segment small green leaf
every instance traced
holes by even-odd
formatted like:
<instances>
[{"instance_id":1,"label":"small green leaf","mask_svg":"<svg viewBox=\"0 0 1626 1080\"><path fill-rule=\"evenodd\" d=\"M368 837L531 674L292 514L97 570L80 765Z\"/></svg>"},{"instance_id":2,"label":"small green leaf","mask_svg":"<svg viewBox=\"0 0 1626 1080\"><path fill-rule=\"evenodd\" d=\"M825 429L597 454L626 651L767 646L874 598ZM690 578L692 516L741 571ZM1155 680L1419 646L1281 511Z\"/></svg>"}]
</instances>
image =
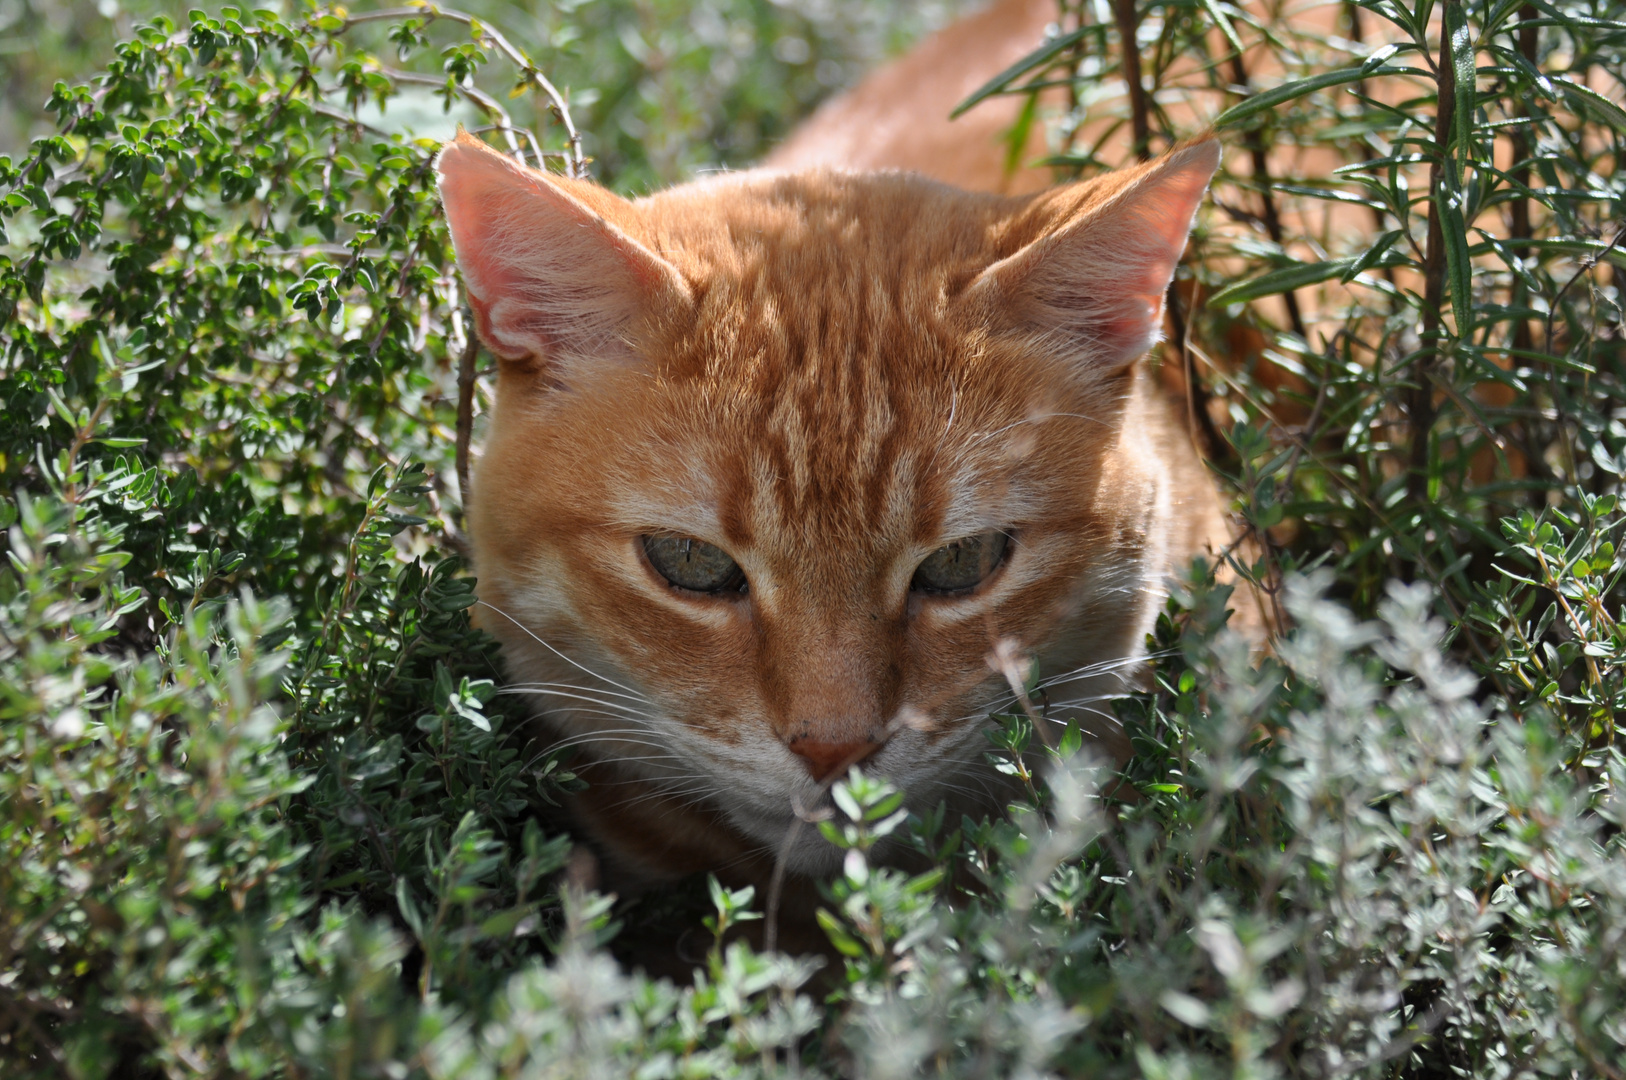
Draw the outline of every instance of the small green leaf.
<instances>
[{"instance_id":1,"label":"small green leaf","mask_svg":"<svg viewBox=\"0 0 1626 1080\"><path fill-rule=\"evenodd\" d=\"M1180 1021L1192 1027L1202 1028L1207 1026L1211 1018L1211 1011L1205 1003L1184 993L1169 990L1160 995L1159 1002L1163 1008Z\"/></svg>"},{"instance_id":2,"label":"small green leaf","mask_svg":"<svg viewBox=\"0 0 1626 1080\"><path fill-rule=\"evenodd\" d=\"M864 815L866 821L873 822L885 817L895 812L904 800L905 793L901 791L896 791L879 800L868 808Z\"/></svg>"},{"instance_id":3,"label":"small green leaf","mask_svg":"<svg viewBox=\"0 0 1626 1080\"><path fill-rule=\"evenodd\" d=\"M1066 759L1075 755L1082 747L1082 731L1076 720L1069 720L1065 730L1058 743L1056 754L1059 758Z\"/></svg>"},{"instance_id":4,"label":"small green leaf","mask_svg":"<svg viewBox=\"0 0 1626 1080\"><path fill-rule=\"evenodd\" d=\"M1228 286L1209 298L1207 306L1216 307L1245 302L1315 284L1343 274L1350 267L1351 260L1333 260L1313 263L1298 263L1270 271L1256 278Z\"/></svg>"},{"instance_id":5,"label":"small green leaf","mask_svg":"<svg viewBox=\"0 0 1626 1080\"><path fill-rule=\"evenodd\" d=\"M1213 127L1217 130L1227 128L1281 105L1320 90L1380 75L1401 73L1406 70L1382 65L1373 68L1363 67L1342 69L1280 85L1270 90L1256 94L1224 111L1215 119Z\"/></svg>"},{"instance_id":6,"label":"small green leaf","mask_svg":"<svg viewBox=\"0 0 1626 1080\"><path fill-rule=\"evenodd\" d=\"M1626 109L1590 88L1570 81L1562 77L1555 77L1553 81L1555 87L1576 111L1587 115L1613 128L1618 132L1626 133Z\"/></svg>"},{"instance_id":7,"label":"small green leaf","mask_svg":"<svg viewBox=\"0 0 1626 1080\"><path fill-rule=\"evenodd\" d=\"M1459 192L1455 188L1448 171L1442 178L1442 182L1435 196L1436 210L1441 216L1440 221L1445 247L1451 303L1458 338L1467 335L1473 327L1472 268Z\"/></svg>"},{"instance_id":8,"label":"small green leaf","mask_svg":"<svg viewBox=\"0 0 1626 1080\"><path fill-rule=\"evenodd\" d=\"M396 883L395 896L403 919L416 936L421 939L424 931L424 918L412 893L411 887L405 877L398 877Z\"/></svg>"},{"instance_id":9,"label":"small green leaf","mask_svg":"<svg viewBox=\"0 0 1626 1080\"><path fill-rule=\"evenodd\" d=\"M1472 139L1475 117L1476 69L1473 39L1468 24L1465 3L1461 0L1445 0L1444 7L1445 30L1450 46L1454 96L1452 141L1454 174L1458 185L1462 182L1463 166L1472 161Z\"/></svg>"},{"instance_id":10,"label":"small green leaf","mask_svg":"<svg viewBox=\"0 0 1626 1080\"><path fill-rule=\"evenodd\" d=\"M1346 283L1376 265L1391 265L1405 261L1403 256L1390 260L1386 258L1391 247L1404 233L1399 229L1386 231L1371 248L1353 260L1341 276L1341 280Z\"/></svg>"},{"instance_id":11,"label":"small green leaf","mask_svg":"<svg viewBox=\"0 0 1626 1080\"><path fill-rule=\"evenodd\" d=\"M1017 119L1005 136L1006 144L1006 152L1003 164L1004 177L1010 178L1018 171L1022 164L1022 157L1027 148L1033 125L1038 115L1039 94L1035 93L1027 96Z\"/></svg>"},{"instance_id":12,"label":"small green leaf","mask_svg":"<svg viewBox=\"0 0 1626 1080\"><path fill-rule=\"evenodd\" d=\"M838 918L825 909L821 908L816 911L816 920L836 949L844 955L855 958L863 956L864 951L862 945L845 930Z\"/></svg>"},{"instance_id":13,"label":"small green leaf","mask_svg":"<svg viewBox=\"0 0 1626 1080\"><path fill-rule=\"evenodd\" d=\"M1023 75L1047 63L1092 32L1096 32L1097 28L1087 25L1047 42L1015 62L986 83L955 107L948 118L955 119L988 98L1004 92Z\"/></svg>"},{"instance_id":14,"label":"small green leaf","mask_svg":"<svg viewBox=\"0 0 1626 1080\"><path fill-rule=\"evenodd\" d=\"M863 812L861 806L853 796L846 782L836 783L831 792L832 799L847 817L855 822L863 819Z\"/></svg>"},{"instance_id":15,"label":"small green leaf","mask_svg":"<svg viewBox=\"0 0 1626 1080\"><path fill-rule=\"evenodd\" d=\"M1200 0L1204 9L1219 28L1222 34L1235 52L1239 54L1247 51L1230 20L1216 0Z\"/></svg>"}]
</instances>

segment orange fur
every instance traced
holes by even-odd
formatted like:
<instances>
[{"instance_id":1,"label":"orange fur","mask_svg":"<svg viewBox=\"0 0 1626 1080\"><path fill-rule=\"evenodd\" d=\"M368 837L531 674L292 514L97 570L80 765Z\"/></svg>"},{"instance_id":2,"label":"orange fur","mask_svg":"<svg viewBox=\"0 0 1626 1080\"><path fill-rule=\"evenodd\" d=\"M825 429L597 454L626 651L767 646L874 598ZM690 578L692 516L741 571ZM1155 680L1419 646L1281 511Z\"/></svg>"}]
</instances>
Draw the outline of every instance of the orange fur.
<instances>
[{"instance_id":1,"label":"orange fur","mask_svg":"<svg viewBox=\"0 0 1626 1080\"><path fill-rule=\"evenodd\" d=\"M907 170L967 189L1006 193L1034 192L1051 186L1050 170L1026 165L1045 156L1043 124L1034 127L1016 172L1006 174L1007 139L1022 107L1021 97L999 96L987 99L955 120L949 120L952 109L998 73L1036 48L1059 15L1056 0L1000 0L949 25L901 58L879 68L853 89L832 99L796 130L765 160L767 167L790 170L832 165L857 170L892 168Z\"/></svg>"},{"instance_id":2,"label":"orange fur","mask_svg":"<svg viewBox=\"0 0 1626 1080\"><path fill-rule=\"evenodd\" d=\"M471 525L485 626L501 640L515 689L532 691L551 732L583 746L592 787L573 806L622 882L727 866L756 877L780 854L794 872L828 873L837 854L795 816L824 797L807 745L875 751L867 763L908 790L913 804L998 805L998 778L981 763L988 710L1010 699L989 655L1009 641L1038 658L1053 717L1079 719L1110 755L1125 749L1103 699L1132 685L1144 643L1177 563L1228 543L1218 499L1183 430L1137 362L1160 333L1163 295L1219 151L1211 140L1097 180L1018 197L963 191L908 172L762 171L715 178L628 202L588 183L533 172L462 134L439 159L443 199L481 335L501 361L495 410L474 483ZM669 585L642 554L645 535L691 536L731 554L750 583L745 593L689 594ZM943 544L993 530L1012 536L1009 558L969 596L932 595L910 588L917 566Z\"/></svg>"}]
</instances>

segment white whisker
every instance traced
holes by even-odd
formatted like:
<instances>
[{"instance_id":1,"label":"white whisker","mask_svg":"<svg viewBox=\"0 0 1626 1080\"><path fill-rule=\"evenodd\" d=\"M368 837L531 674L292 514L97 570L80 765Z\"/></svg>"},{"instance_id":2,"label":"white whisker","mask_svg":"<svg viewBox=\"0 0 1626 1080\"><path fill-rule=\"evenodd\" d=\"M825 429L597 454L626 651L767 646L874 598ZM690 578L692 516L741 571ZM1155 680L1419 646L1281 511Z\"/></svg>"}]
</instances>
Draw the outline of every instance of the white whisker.
<instances>
[{"instance_id":1,"label":"white whisker","mask_svg":"<svg viewBox=\"0 0 1626 1080\"><path fill-rule=\"evenodd\" d=\"M507 619L545 648L561 659L589 675L629 693L636 694L636 690L591 670L554 647L512 616L486 601L478 599L477 603L488 608Z\"/></svg>"},{"instance_id":2,"label":"white whisker","mask_svg":"<svg viewBox=\"0 0 1626 1080\"><path fill-rule=\"evenodd\" d=\"M572 683L564 682L511 682L504 685L503 691L516 691L538 688L588 689ZM613 691L592 688L591 692L607 697L622 698L647 704L654 704L648 697L636 693L624 694Z\"/></svg>"},{"instance_id":3,"label":"white whisker","mask_svg":"<svg viewBox=\"0 0 1626 1080\"><path fill-rule=\"evenodd\" d=\"M554 710L550 710L549 717L591 717L605 720L618 721L624 721L632 718L624 714L607 710L590 708L578 705L564 705Z\"/></svg>"},{"instance_id":4,"label":"white whisker","mask_svg":"<svg viewBox=\"0 0 1626 1080\"><path fill-rule=\"evenodd\" d=\"M625 728L623 729L604 729L573 734L560 739L550 746L546 752L550 752L593 741L638 743L668 749L664 742L650 738L654 734L645 728Z\"/></svg>"},{"instance_id":5,"label":"white whisker","mask_svg":"<svg viewBox=\"0 0 1626 1080\"><path fill-rule=\"evenodd\" d=\"M640 746L671 754L671 748L657 741L630 737L626 735L603 735L592 733L572 737L558 742L549 747L544 753L552 753L594 743L611 743L620 745Z\"/></svg>"},{"instance_id":6,"label":"white whisker","mask_svg":"<svg viewBox=\"0 0 1626 1080\"><path fill-rule=\"evenodd\" d=\"M651 717L651 714L637 710L632 707L589 695L593 692L579 693L570 693L560 690L533 688L501 688L498 693L555 697L586 702L608 709L613 709L625 715L642 719Z\"/></svg>"},{"instance_id":7,"label":"white whisker","mask_svg":"<svg viewBox=\"0 0 1626 1080\"><path fill-rule=\"evenodd\" d=\"M1040 415L1027 417L1013 422L998 429L978 435L979 442L994 437L1025 424L1036 423L1055 418L1077 418L1105 426L1107 422L1086 414L1066 412L1054 412Z\"/></svg>"},{"instance_id":8,"label":"white whisker","mask_svg":"<svg viewBox=\"0 0 1626 1080\"><path fill-rule=\"evenodd\" d=\"M1136 667L1146 661L1173 655L1176 650L1163 650L1158 652L1111 659L1081 666L1052 677L1040 680L1035 689L1040 690L1067 682L1099 675L1114 674L1126 668Z\"/></svg>"}]
</instances>

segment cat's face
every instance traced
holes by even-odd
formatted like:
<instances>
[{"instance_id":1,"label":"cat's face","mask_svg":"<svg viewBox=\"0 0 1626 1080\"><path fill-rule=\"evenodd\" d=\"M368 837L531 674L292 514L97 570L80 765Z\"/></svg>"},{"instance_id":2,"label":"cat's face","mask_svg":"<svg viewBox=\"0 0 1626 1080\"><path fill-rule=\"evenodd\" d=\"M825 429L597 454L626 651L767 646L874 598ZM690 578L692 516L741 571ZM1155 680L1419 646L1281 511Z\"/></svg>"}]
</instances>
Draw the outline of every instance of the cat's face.
<instances>
[{"instance_id":1,"label":"cat's face","mask_svg":"<svg viewBox=\"0 0 1626 1080\"><path fill-rule=\"evenodd\" d=\"M992 779L980 762L989 707L1011 700L1005 658L1038 656L1054 716L1098 717L1101 695L1121 690L1166 574L1156 445L1139 426L1132 361L1155 339L1163 291L1215 159L1211 143L1127 179L1020 201L972 195L902 175L741 174L628 203L590 186L529 173L468 138L441 157L443 195L481 335L501 362L497 407L479 465L471 521L485 625L502 640L516 690L530 692L556 733L677 797L709 803L746 836L776 849L800 810L816 807L828 775L859 759L907 789L916 803L986 797ZM820 870L834 855L812 829L788 852L794 869Z\"/></svg>"}]
</instances>

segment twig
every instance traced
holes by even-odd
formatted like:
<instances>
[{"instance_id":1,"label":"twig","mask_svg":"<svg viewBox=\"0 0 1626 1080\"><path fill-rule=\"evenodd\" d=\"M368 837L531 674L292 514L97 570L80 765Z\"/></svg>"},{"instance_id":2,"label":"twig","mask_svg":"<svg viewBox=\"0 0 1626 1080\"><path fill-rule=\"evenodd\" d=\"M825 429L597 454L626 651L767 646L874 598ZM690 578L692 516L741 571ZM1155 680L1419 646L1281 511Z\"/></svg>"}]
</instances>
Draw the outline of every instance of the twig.
<instances>
[{"instance_id":1,"label":"twig","mask_svg":"<svg viewBox=\"0 0 1626 1080\"><path fill-rule=\"evenodd\" d=\"M1331 379L1324 376L1318 380L1317 394L1310 414L1301 429L1303 436L1302 440L1295 440L1291 448L1291 455L1283 471L1282 485L1284 489L1289 490L1308 445L1316 439L1316 433L1328 394ZM1326 345L1326 360L1330 368L1335 360L1333 353L1338 339L1336 337Z\"/></svg>"},{"instance_id":2,"label":"twig","mask_svg":"<svg viewBox=\"0 0 1626 1080\"><path fill-rule=\"evenodd\" d=\"M318 102L313 102L308 106L314 114L326 117L339 123L364 131L369 134L381 138L388 138L388 133L362 121L354 115ZM327 92L337 88L327 88Z\"/></svg>"},{"instance_id":3,"label":"twig","mask_svg":"<svg viewBox=\"0 0 1626 1080\"><path fill-rule=\"evenodd\" d=\"M1186 406L1188 425L1188 436L1201 457L1210 462L1218 459L1225 445L1209 412L1210 396L1206 387L1199 379L1191 346L1191 337L1194 320L1187 320L1180 308L1175 283L1172 279L1165 300L1180 346L1180 356L1186 384ZM1201 281L1193 280L1192 307L1194 311L1200 308L1199 300Z\"/></svg>"},{"instance_id":4,"label":"twig","mask_svg":"<svg viewBox=\"0 0 1626 1080\"><path fill-rule=\"evenodd\" d=\"M1520 260L1530 253L1530 246L1525 241L1532 239L1531 201L1526 195L1518 195L1510 201L1511 228L1509 249ZM1529 189L1530 171L1527 163L1531 155L1531 139L1525 127L1516 127L1511 132L1513 167L1510 174L1514 182L1525 191ZM1524 4L1519 13L1518 48L1520 53L1532 66L1536 64L1539 28L1529 23L1539 15L1532 4ZM1513 325L1512 346L1515 350L1529 351L1534 348L1528 319L1518 318ZM1527 290L1519 275L1513 274L1511 306L1518 308L1525 303ZM1532 126L1534 120L1527 106L1520 110Z\"/></svg>"},{"instance_id":5,"label":"twig","mask_svg":"<svg viewBox=\"0 0 1626 1080\"><path fill-rule=\"evenodd\" d=\"M1456 101L1450 33L1442 28L1436 82L1438 103L1434 136L1435 148L1429 171L1429 211L1424 260L1425 287L1420 341L1407 408L1411 429L1408 459L1408 490L1414 505L1421 506L1427 495L1429 443L1436 417L1432 373L1439 354L1438 342L1442 327L1441 314L1445 298L1446 257L1441 208L1444 158L1454 130ZM1448 5L1462 0L1445 0Z\"/></svg>"},{"instance_id":6,"label":"twig","mask_svg":"<svg viewBox=\"0 0 1626 1080\"><path fill-rule=\"evenodd\" d=\"M573 179L586 177L586 169L581 147L581 139L563 97L554 85L523 53L512 45L502 34L472 15L453 9L439 7L426 1L406 8L394 8L346 15L344 29L366 22L398 20L403 18L444 19L466 25L480 42L503 53L521 71L523 78L547 96L550 110L566 131L569 149L566 155L566 174Z\"/></svg>"},{"instance_id":7,"label":"twig","mask_svg":"<svg viewBox=\"0 0 1626 1080\"><path fill-rule=\"evenodd\" d=\"M794 806L795 816L786 832L776 856L765 899L763 950L769 953L776 951L778 940L778 916L781 903L785 872L788 856L798 838L805 819L800 806Z\"/></svg>"},{"instance_id":8,"label":"twig","mask_svg":"<svg viewBox=\"0 0 1626 1080\"><path fill-rule=\"evenodd\" d=\"M1263 127L1256 126L1244 136L1249 153L1253 179L1259 188L1261 203L1261 219L1272 242L1279 248L1284 247L1285 237L1278 209L1272 191L1273 182L1268 161L1268 151L1262 135ZM1306 327L1293 289L1281 293L1294 333L1303 341L1308 342ZM1233 53L1231 60L1233 79L1243 100L1254 93L1242 53Z\"/></svg>"},{"instance_id":9,"label":"twig","mask_svg":"<svg viewBox=\"0 0 1626 1080\"><path fill-rule=\"evenodd\" d=\"M464 520L467 520L471 503L471 488L469 470L470 448L473 419L473 400L476 377L476 361L479 349L479 340L473 329L472 320L466 320L467 343L460 358L457 381L458 395L456 430L456 468L459 484L459 496Z\"/></svg>"},{"instance_id":10,"label":"twig","mask_svg":"<svg viewBox=\"0 0 1626 1080\"><path fill-rule=\"evenodd\" d=\"M1580 278L1589 273L1604 259L1608 257L1626 237L1626 225L1617 228L1615 236L1603 249L1588 256L1561 288L1550 303L1545 322L1545 337L1548 351L1552 352L1553 320L1563 298L1569 290Z\"/></svg>"},{"instance_id":11,"label":"twig","mask_svg":"<svg viewBox=\"0 0 1626 1080\"><path fill-rule=\"evenodd\" d=\"M1025 687L1028 672L1023 670L1019 653L1021 645L1015 638L1005 637L997 640L988 658L989 666L1004 677L1019 705L1046 747L1051 750L1056 750L1056 743L1049 729L1047 721L1035 707Z\"/></svg>"},{"instance_id":12,"label":"twig","mask_svg":"<svg viewBox=\"0 0 1626 1080\"><path fill-rule=\"evenodd\" d=\"M495 98L471 84L458 84L455 89L488 116L494 118L495 123L483 128L475 129L474 134L494 130L502 133L511 155L523 163L526 157L515 136L522 136L529 145L539 168L544 168L547 157L568 159L568 155L562 152L548 153L543 151L534 134L529 130L516 125L507 111ZM443 89L447 83L443 79L379 65L379 72L394 81Z\"/></svg>"},{"instance_id":13,"label":"twig","mask_svg":"<svg viewBox=\"0 0 1626 1080\"><path fill-rule=\"evenodd\" d=\"M1067 92L1067 118L1063 132L1061 152L1067 153L1072 150L1077 135L1080 103L1080 71L1086 43L1081 37L1068 58L1067 77L1061 81ZM1076 24L1073 29L1080 32L1087 23L1090 5L1081 1L1077 6ZM1071 6L1067 0L1058 0L1058 25L1065 27ZM1076 170L1073 177L1078 178Z\"/></svg>"},{"instance_id":14,"label":"twig","mask_svg":"<svg viewBox=\"0 0 1626 1080\"><path fill-rule=\"evenodd\" d=\"M1351 41L1364 44L1365 40L1363 20L1361 16L1362 8L1353 0L1345 0L1345 8L1349 23ZM1363 162L1370 163L1376 156L1367 138L1361 138L1356 141L1358 150ZM1381 231L1387 223L1386 211L1381 205L1373 204L1372 209L1375 227ZM1384 265L1380 271L1391 286L1396 284L1395 267ZM1361 101L1366 99L1366 82L1363 78L1355 83L1355 91ZM1397 298L1390 297L1392 311Z\"/></svg>"},{"instance_id":15,"label":"twig","mask_svg":"<svg viewBox=\"0 0 1626 1080\"><path fill-rule=\"evenodd\" d=\"M1135 155L1142 161L1151 159L1148 100L1143 86L1137 32L1139 18L1135 0L1113 0L1113 10L1120 38L1121 67L1128 93Z\"/></svg>"}]
</instances>

